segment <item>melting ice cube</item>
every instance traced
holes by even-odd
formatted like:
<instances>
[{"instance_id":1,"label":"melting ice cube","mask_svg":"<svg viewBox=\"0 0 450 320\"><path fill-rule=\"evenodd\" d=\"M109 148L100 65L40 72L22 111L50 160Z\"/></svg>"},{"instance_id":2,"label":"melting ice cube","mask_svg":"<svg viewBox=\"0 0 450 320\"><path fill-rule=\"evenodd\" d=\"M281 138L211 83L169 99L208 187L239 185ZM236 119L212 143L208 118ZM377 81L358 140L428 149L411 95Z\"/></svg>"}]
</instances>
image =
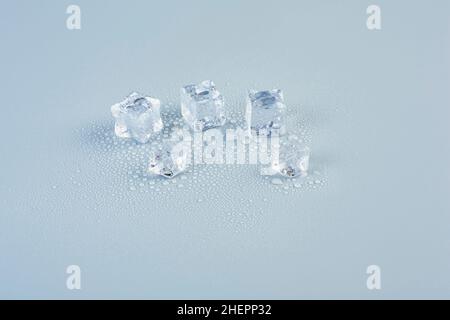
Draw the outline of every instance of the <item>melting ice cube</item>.
<instances>
[{"instance_id":1,"label":"melting ice cube","mask_svg":"<svg viewBox=\"0 0 450 320\"><path fill-rule=\"evenodd\" d=\"M254 130L259 135L271 136L275 131L282 136L286 130L285 121L286 121L285 117L286 107L284 103L283 94L281 90L277 89L273 89L274 90L258 91L250 90L248 94L246 112L246 118L247 128L250 130Z\"/></svg>"},{"instance_id":2,"label":"melting ice cube","mask_svg":"<svg viewBox=\"0 0 450 320\"><path fill-rule=\"evenodd\" d=\"M114 104L111 108L112 115L116 119L115 128L115 132L118 137L127 138L132 138L141 143L147 143L151 137L151 136L161 131L163 127L163 123L160 114L160 102L158 99L146 96L133 92L121 102Z\"/></svg>"},{"instance_id":3,"label":"melting ice cube","mask_svg":"<svg viewBox=\"0 0 450 320\"><path fill-rule=\"evenodd\" d=\"M159 175L168 178L172 178L184 171L185 171L189 164L190 160L189 143L183 142L175 142L167 140L161 144L153 146L150 153L148 172L153 175Z\"/></svg>"},{"instance_id":4,"label":"melting ice cube","mask_svg":"<svg viewBox=\"0 0 450 320\"><path fill-rule=\"evenodd\" d=\"M278 157L274 157L272 161L272 169L276 172L286 177L292 178L300 175L305 176L309 168L310 149L299 140L291 140L287 141L281 141L279 149Z\"/></svg>"},{"instance_id":5,"label":"melting ice cube","mask_svg":"<svg viewBox=\"0 0 450 320\"><path fill-rule=\"evenodd\" d=\"M222 126L225 122L226 119L224 113L224 101L223 97L216 87L213 81L209 80L206 80L196 85L187 85L181 89L181 110L183 117L190 127L195 131L203 131L215 127Z\"/></svg>"}]
</instances>

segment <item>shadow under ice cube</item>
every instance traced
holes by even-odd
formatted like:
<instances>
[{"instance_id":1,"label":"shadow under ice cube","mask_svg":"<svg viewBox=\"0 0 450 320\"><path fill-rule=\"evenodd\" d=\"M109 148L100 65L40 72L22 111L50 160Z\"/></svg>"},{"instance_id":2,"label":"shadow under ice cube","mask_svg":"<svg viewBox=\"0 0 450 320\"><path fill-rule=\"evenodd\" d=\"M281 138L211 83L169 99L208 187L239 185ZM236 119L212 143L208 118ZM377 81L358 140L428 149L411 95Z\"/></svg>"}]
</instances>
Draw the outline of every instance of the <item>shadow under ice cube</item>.
<instances>
[{"instance_id":1,"label":"shadow under ice cube","mask_svg":"<svg viewBox=\"0 0 450 320\"><path fill-rule=\"evenodd\" d=\"M116 104L111 107L112 114L116 121L115 126L115 132L118 137L125 138L132 138L141 143L146 143L155 134L161 131L163 127L163 123L160 114L160 102L158 99L146 96L133 92L121 102Z\"/></svg>"},{"instance_id":2,"label":"shadow under ice cube","mask_svg":"<svg viewBox=\"0 0 450 320\"><path fill-rule=\"evenodd\" d=\"M213 81L206 80L196 85L187 85L181 89L181 109L182 115L186 122L193 130L198 132L221 126L224 124L226 119L224 113L224 101L223 97L216 87Z\"/></svg>"},{"instance_id":3,"label":"shadow under ice cube","mask_svg":"<svg viewBox=\"0 0 450 320\"><path fill-rule=\"evenodd\" d=\"M248 92L246 111L246 117L247 129L255 132L259 135L271 136L275 132L280 135L285 134L286 130L285 120L286 107L285 105L282 91L278 89L272 89L274 90L258 91L252 90Z\"/></svg>"},{"instance_id":4,"label":"shadow under ice cube","mask_svg":"<svg viewBox=\"0 0 450 320\"><path fill-rule=\"evenodd\" d=\"M190 157L189 148L189 143L181 142L176 143L171 141L164 141L164 143L153 146L151 150L148 168L148 172L153 175L160 176L167 178L172 178L186 170L189 164Z\"/></svg>"}]
</instances>

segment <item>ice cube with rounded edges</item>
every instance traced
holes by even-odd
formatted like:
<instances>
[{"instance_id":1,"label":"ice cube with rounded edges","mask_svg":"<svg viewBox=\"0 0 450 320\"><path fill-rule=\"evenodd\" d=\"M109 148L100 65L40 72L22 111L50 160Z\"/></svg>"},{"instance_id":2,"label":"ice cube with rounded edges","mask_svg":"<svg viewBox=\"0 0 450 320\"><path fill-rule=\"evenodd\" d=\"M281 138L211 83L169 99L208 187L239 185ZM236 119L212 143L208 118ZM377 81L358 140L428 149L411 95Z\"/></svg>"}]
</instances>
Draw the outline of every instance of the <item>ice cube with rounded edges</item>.
<instances>
[{"instance_id":1,"label":"ice cube with rounded edges","mask_svg":"<svg viewBox=\"0 0 450 320\"><path fill-rule=\"evenodd\" d=\"M271 90L259 91L250 90L247 97L246 116L246 123L248 131L254 131L259 135L263 135L270 136L276 132L277 134L281 135L285 134L286 130L285 118L286 108L282 91L278 89Z\"/></svg>"},{"instance_id":2,"label":"ice cube with rounded edges","mask_svg":"<svg viewBox=\"0 0 450 320\"><path fill-rule=\"evenodd\" d=\"M224 112L224 99L221 93L217 90L213 81L209 80L206 80L198 84L187 85L182 88L180 93L181 103L181 112L184 119L189 126L195 131L204 131L216 127L222 126L226 120Z\"/></svg>"},{"instance_id":3,"label":"ice cube with rounded edges","mask_svg":"<svg viewBox=\"0 0 450 320\"><path fill-rule=\"evenodd\" d=\"M281 141L278 152L278 156L273 158L272 163L272 169L277 173L281 175L286 177L291 178L299 176L306 176L309 168L310 153L310 149L300 140L288 140L286 141Z\"/></svg>"},{"instance_id":4,"label":"ice cube with rounded edges","mask_svg":"<svg viewBox=\"0 0 450 320\"><path fill-rule=\"evenodd\" d=\"M115 119L115 133L118 137L125 138L132 138L141 143L145 143L149 141L151 137L161 131L163 127L163 123L160 114L160 100L134 92L133 92L122 101L112 106L111 109L112 114Z\"/></svg>"},{"instance_id":5,"label":"ice cube with rounded edges","mask_svg":"<svg viewBox=\"0 0 450 320\"><path fill-rule=\"evenodd\" d=\"M148 171L151 175L160 176L167 178L172 178L186 170L190 162L189 143L181 141L182 142L177 142L166 140L160 144L152 146L150 153L149 165L148 166Z\"/></svg>"}]
</instances>

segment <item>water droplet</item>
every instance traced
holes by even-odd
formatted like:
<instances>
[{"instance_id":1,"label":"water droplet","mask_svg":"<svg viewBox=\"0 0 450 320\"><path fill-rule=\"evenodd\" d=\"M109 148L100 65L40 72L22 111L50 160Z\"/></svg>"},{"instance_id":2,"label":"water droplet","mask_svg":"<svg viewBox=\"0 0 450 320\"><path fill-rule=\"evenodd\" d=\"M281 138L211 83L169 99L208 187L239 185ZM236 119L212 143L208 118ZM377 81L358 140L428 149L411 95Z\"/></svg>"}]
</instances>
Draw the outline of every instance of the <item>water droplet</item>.
<instances>
[{"instance_id":1,"label":"water droplet","mask_svg":"<svg viewBox=\"0 0 450 320\"><path fill-rule=\"evenodd\" d=\"M282 180L278 178L275 178L271 180L271 183L274 185L283 185L283 181Z\"/></svg>"}]
</instances>

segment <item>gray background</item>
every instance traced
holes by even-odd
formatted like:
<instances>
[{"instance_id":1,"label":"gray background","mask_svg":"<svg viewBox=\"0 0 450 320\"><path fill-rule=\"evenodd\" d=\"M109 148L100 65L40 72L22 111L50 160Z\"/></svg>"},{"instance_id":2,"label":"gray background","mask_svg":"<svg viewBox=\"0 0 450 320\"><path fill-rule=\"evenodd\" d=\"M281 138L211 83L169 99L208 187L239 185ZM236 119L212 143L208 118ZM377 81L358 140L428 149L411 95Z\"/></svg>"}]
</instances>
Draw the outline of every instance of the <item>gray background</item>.
<instances>
[{"instance_id":1,"label":"gray background","mask_svg":"<svg viewBox=\"0 0 450 320\"><path fill-rule=\"evenodd\" d=\"M366 27L368 1L44 1L2 1L0 14L2 106L0 152L0 298L402 298L450 298L450 248L449 145L450 5L448 1L376 1L382 10L382 31L369 31ZM284 189L259 176L256 169L248 166L200 168L172 186L157 180L154 185L132 171L135 144L119 144L112 134L113 122L108 107L133 90L147 92L176 107L180 85L212 78L229 101L229 110L244 108L245 89L281 87L291 110L294 130L300 130L313 148L312 173L321 177L319 186ZM74 263L82 268L82 291L67 291L65 268ZM74 2L82 9L82 31L66 30L66 7ZM366 287L366 268L373 263L382 269L382 291L369 291Z\"/></svg>"}]
</instances>

